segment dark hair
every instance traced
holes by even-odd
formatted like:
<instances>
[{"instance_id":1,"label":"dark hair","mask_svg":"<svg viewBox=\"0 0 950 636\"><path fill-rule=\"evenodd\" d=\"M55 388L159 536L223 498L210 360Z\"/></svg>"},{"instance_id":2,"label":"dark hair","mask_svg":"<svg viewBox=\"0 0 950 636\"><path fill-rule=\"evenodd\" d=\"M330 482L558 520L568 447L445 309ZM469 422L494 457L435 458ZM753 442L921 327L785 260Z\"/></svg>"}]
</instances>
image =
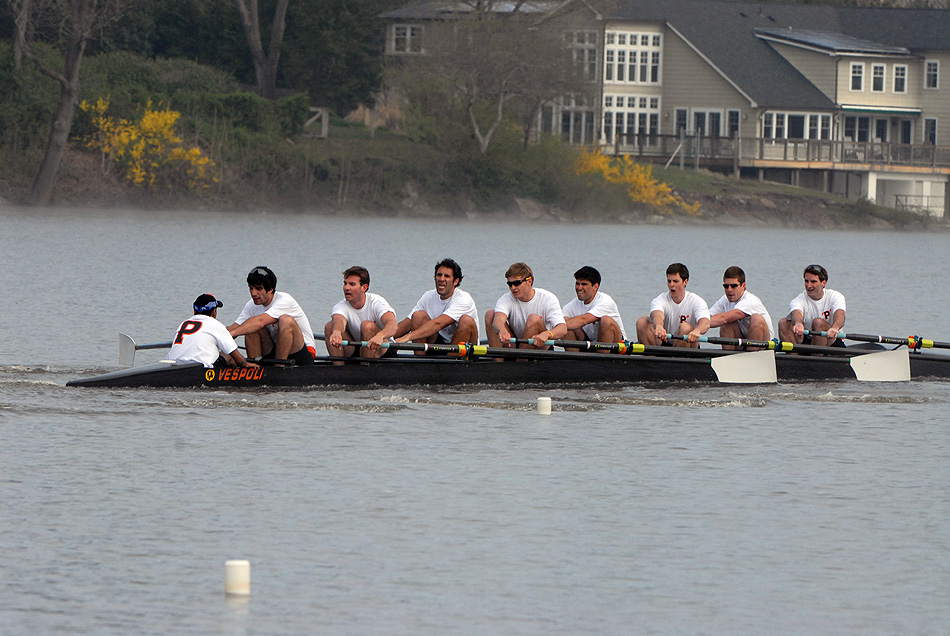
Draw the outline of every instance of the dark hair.
<instances>
[{"instance_id":1,"label":"dark hair","mask_svg":"<svg viewBox=\"0 0 950 636\"><path fill-rule=\"evenodd\" d=\"M601 275L597 269L591 266L583 266L574 273L575 280L587 280L593 285L599 285L601 282Z\"/></svg>"},{"instance_id":2,"label":"dark hair","mask_svg":"<svg viewBox=\"0 0 950 636\"><path fill-rule=\"evenodd\" d=\"M827 271L822 265L812 264L805 267L803 274L805 273L809 273L817 276L821 282L826 282L828 279L828 275Z\"/></svg>"},{"instance_id":3,"label":"dark hair","mask_svg":"<svg viewBox=\"0 0 950 636\"><path fill-rule=\"evenodd\" d=\"M673 274L678 274L684 281L689 279L689 270L684 264L680 263L674 263L669 265L666 271L666 275L669 276Z\"/></svg>"},{"instance_id":4,"label":"dark hair","mask_svg":"<svg viewBox=\"0 0 950 636\"><path fill-rule=\"evenodd\" d=\"M273 271L265 266L257 266L251 270L247 277L247 284L251 287L262 287L267 291L271 291L276 290L277 278Z\"/></svg>"},{"instance_id":5,"label":"dark hair","mask_svg":"<svg viewBox=\"0 0 950 636\"><path fill-rule=\"evenodd\" d=\"M358 276L360 280L361 285L365 285L369 286L370 282L370 276L368 270L361 266L351 266L343 272L343 277L345 279L351 276Z\"/></svg>"},{"instance_id":6,"label":"dark hair","mask_svg":"<svg viewBox=\"0 0 950 636\"><path fill-rule=\"evenodd\" d=\"M435 265L434 272L436 275L439 268L448 268L452 270L454 280L459 281L455 284L456 288L460 283L463 277L460 267L457 262L450 258L446 258Z\"/></svg>"},{"instance_id":7,"label":"dark hair","mask_svg":"<svg viewBox=\"0 0 950 636\"><path fill-rule=\"evenodd\" d=\"M729 266L725 271L723 275L723 279L731 278L735 278L741 284L746 282L745 272L738 266Z\"/></svg>"}]
</instances>

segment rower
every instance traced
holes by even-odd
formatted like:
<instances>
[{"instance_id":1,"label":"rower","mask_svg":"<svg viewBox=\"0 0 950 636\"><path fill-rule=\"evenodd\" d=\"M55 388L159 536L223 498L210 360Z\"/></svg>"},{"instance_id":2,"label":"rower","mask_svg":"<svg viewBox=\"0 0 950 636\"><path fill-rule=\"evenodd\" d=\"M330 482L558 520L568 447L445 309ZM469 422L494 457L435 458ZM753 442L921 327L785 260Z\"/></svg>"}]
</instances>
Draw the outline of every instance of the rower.
<instances>
[{"instance_id":1,"label":"rower","mask_svg":"<svg viewBox=\"0 0 950 636\"><path fill-rule=\"evenodd\" d=\"M379 346L386 340L391 341L398 327L395 311L383 297L377 294L368 292L370 284L370 275L366 267L354 266L344 271L343 287L344 299L336 303L331 311L331 319L325 326L326 347L330 356L343 357L355 356L358 348L351 345L343 346L342 341L365 341L367 346L359 348L359 357L372 358L395 355L395 350Z\"/></svg>"},{"instance_id":2,"label":"rower","mask_svg":"<svg viewBox=\"0 0 950 636\"><path fill-rule=\"evenodd\" d=\"M601 282L601 274L595 267L583 266L574 273L576 298L572 300L562 308L568 333L568 338L580 341L618 343L627 339L617 304L608 294L599 291ZM604 353L610 353L610 349L599 349Z\"/></svg>"},{"instance_id":3,"label":"rower","mask_svg":"<svg viewBox=\"0 0 950 636\"><path fill-rule=\"evenodd\" d=\"M193 316L180 324L177 330L167 357L180 363L200 362L205 368L222 367L258 367L253 363L249 363L240 352L237 345L225 326L216 319L218 307L223 307L223 303L210 294L200 294L193 303Z\"/></svg>"},{"instance_id":4,"label":"rower","mask_svg":"<svg viewBox=\"0 0 950 636\"><path fill-rule=\"evenodd\" d=\"M744 272L739 266L729 266L723 274L723 284L724 294L710 309L710 328L719 328L720 337L763 341L775 339L775 335L771 317L761 300L746 289L746 277ZM735 349L736 345L723 345L723 349Z\"/></svg>"},{"instance_id":5,"label":"rower","mask_svg":"<svg viewBox=\"0 0 950 636\"><path fill-rule=\"evenodd\" d=\"M709 329L709 311L706 302L695 293L686 291L689 278L688 268L683 263L672 263L666 270L668 292L659 295L651 303L649 315L640 317L636 325L638 342L645 345L686 347L699 348L698 338ZM687 336L687 340L676 340L671 343L667 340L667 333Z\"/></svg>"},{"instance_id":6,"label":"rower","mask_svg":"<svg viewBox=\"0 0 950 636\"><path fill-rule=\"evenodd\" d=\"M532 269L525 263L519 262L511 265L506 272L505 276L509 291L498 299L493 310L486 312L485 319L489 345L493 347L512 347L511 338L532 339L534 343L518 345L521 348L551 348L544 343L548 340L562 339L567 333L567 329L559 301L553 292L533 287L534 279Z\"/></svg>"},{"instance_id":7,"label":"rower","mask_svg":"<svg viewBox=\"0 0 950 636\"><path fill-rule=\"evenodd\" d=\"M478 342L478 315L475 301L469 293L458 288L463 277L460 266L453 259L447 258L436 264L434 272L435 288L424 293L413 308L409 316L400 322L397 329L395 343L457 344ZM417 351L417 354L425 355L425 351Z\"/></svg>"},{"instance_id":8,"label":"rower","mask_svg":"<svg viewBox=\"0 0 950 636\"><path fill-rule=\"evenodd\" d=\"M244 335L246 352L249 358L271 357L281 360L292 360L299 365L313 364L316 351L312 330L307 317L298 303L290 294L276 291L277 278L273 271L264 266L258 266L250 271L246 279L251 300L247 302L237 319L227 328L233 337Z\"/></svg>"},{"instance_id":9,"label":"rower","mask_svg":"<svg viewBox=\"0 0 950 636\"><path fill-rule=\"evenodd\" d=\"M804 269L803 277L805 290L790 302L788 315L779 321L779 336L784 341L803 344L844 347L844 342L838 337L838 332L844 327L846 316L846 301L844 295L837 291L825 288L829 277L827 271L822 265L812 264ZM812 333L827 332L827 336L805 335L805 329Z\"/></svg>"}]
</instances>

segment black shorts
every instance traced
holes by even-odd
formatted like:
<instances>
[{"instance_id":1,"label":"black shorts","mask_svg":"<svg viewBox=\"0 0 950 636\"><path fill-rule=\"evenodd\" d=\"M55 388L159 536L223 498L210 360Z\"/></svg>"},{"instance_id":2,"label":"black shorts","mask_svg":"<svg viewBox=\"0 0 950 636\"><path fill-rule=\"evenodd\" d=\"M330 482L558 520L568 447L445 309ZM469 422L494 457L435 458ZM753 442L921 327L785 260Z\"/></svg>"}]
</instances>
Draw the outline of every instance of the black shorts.
<instances>
[{"instance_id":1,"label":"black shorts","mask_svg":"<svg viewBox=\"0 0 950 636\"><path fill-rule=\"evenodd\" d=\"M314 356L310 349L304 346L299 351L289 354L288 359L293 360L298 366L313 365L314 361Z\"/></svg>"},{"instance_id":2,"label":"black shorts","mask_svg":"<svg viewBox=\"0 0 950 636\"><path fill-rule=\"evenodd\" d=\"M843 348L847 348L845 344L841 338L836 338L832 344L827 346ZM810 335L803 336L802 345L812 345L812 336Z\"/></svg>"}]
</instances>

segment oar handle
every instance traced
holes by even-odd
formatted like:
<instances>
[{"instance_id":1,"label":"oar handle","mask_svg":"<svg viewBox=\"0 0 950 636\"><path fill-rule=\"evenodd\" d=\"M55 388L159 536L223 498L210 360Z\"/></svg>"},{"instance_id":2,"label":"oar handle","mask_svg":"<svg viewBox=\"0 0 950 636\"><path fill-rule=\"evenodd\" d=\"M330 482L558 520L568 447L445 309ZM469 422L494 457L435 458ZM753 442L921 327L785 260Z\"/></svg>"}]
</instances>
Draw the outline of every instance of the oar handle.
<instances>
[{"instance_id":1,"label":"oar handle","mask_svg":"<svg viewBox=\"0 0 950 636\"><path fill-rule=\"evenodd\" d=\"M839 332L838 337L851 340L898 345L905 345L912 349L918 350L922 348L945 348L950 349L950 343L931 340L915 336L909 336L905 338L866 334L848 333ZM805 331L806 334L822 336L826 336L828 332L822 331Z\"/></svg>"},{"instance_id":2,"label":"oar handle","mask_svg":"<svg viewBox=\"0 0 950 636\"><path fill-rule=\"evenodd\" d=\"M558 346L564 348L578 349L582 351L609 351L621 354L630 353L643 353L645 350L644 346L626 341L615 343L609 342L554 339L554 340L545 340L544 345L551 346ZM516 344L534 344L534 338L511 338L509 343Z\"/></svg>"}]
</instances>

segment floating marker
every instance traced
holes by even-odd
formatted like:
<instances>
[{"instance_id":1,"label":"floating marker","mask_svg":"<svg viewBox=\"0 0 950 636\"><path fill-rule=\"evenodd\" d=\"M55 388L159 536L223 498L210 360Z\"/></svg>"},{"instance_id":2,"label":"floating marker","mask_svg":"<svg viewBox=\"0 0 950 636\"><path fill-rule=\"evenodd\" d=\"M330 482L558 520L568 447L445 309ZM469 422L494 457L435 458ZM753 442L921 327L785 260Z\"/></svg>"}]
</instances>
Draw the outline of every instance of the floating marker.
<instances>
[{"instance_id":1,"label":"floating marker","mask_svg":"<svg viewBox=\"0 0 950 636\"><path fill-rule=\"evenodd\" d=\"M246 560L227 560L225 564L226 573L225 580L225 591L227 595L238 595L245 596L250 595L250 563Z\"/></svg>"},{"instance_id":2,"label":"floating marker","mask_svg":"<svg viewBox=\"0 0 950 636\"><path fill-rule=\"evenodd\" d=\"M537 410L538 414L545 415L550 415L552 411L552 405L550 397L539 397L537 400Z\"/></svg>"}]
</instances>

